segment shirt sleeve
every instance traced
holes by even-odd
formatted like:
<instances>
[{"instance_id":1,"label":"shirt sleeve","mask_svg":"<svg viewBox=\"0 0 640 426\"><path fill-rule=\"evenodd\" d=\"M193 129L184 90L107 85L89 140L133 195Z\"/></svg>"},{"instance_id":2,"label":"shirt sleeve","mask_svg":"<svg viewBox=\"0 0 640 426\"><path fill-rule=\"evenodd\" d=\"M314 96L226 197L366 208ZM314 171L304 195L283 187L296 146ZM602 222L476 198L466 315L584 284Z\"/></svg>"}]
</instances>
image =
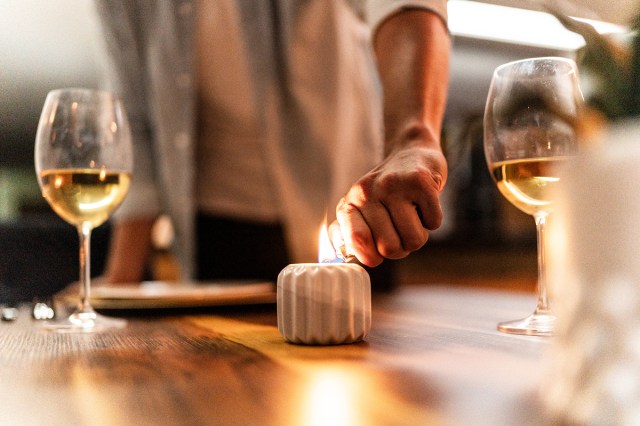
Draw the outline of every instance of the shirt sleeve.
<instances>
[{"instance_id":1,"label":"shirt sleeve","mask_svg":"<svg viewBox=\"0 0 640 426\"><path fill-rule=\"evenodd\" d=\"M122 100L129 120L132 134L134 165L131 187L125 200L114 216L115 219L122 218L158 215L160 208L160 199L155 177L154 154L152 143L153 134L150 123L143 69L144 48L140 39L141 30L137 2L131 1L118 1L96 0L94 4L96 13L103 34L102 47L104 53L102 83L103 87L116 93Z\"/></svg>"},{"instance_id":2,"label":"shirt sleeve","mask_svg":"<svg viewBox=\"0 0 640 426\"><path fill-rule=\"evenodd\" d=\"M414 8L429 10L438 15L446 24L448 20L447 11L447 0L367 0L365 4L365 14L366 20L373 34L377 30L378 26L386 19L392 15L402 10Z\"/></svg>"}]
</instances>

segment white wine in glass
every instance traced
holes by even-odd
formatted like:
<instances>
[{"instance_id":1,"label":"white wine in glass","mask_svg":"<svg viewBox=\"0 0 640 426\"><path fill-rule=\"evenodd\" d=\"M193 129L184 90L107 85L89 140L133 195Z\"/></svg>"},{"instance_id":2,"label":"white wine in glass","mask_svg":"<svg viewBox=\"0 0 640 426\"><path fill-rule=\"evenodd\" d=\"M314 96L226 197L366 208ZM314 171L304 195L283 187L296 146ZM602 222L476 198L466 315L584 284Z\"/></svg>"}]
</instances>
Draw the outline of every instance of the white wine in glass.
<instances>
[{"instance_id":1,"label":"white wine in glass","mask_svg":"<svg viewBox=\"0 0 640 426\"><path fill-rule=\"evenodd\" d=\"M534 312L526 318L498 324L498 329L504 332L531 335L553 335L555 318L550 305L547 292L545 253L545 225L549 216L553 212L555 188L560 182L558 170L578 152L577 126L583 99L579 86L576 63L572 60L558 57L545 57L520 60L499 66L493 73L484 115L484 150L490 172L502 195L517 208L534 217L537 230L538 262L538 301Z\"/></svg>"},{"instance_id":2,"label":"white wine in glass","mask_svg":"<svg viewBox=\"0 0 640 426\"><path fill-rule=\"evenodd\" d=\"M80 301L75 312L64 320L44 323L44 327L53 331L66 332L94 332L125 327L126 320L102 316L95 312L90 303L90 239L92 230L107 221L124 199L129 189L133 161L130 129L124 109L119 99L110 92L76 88L55 90L48 94L42 112L36 137L35 154L35 164L38 181L44 197L56 213L66 221L77 228L80 244Z\"/></svg>"}]
</instances>

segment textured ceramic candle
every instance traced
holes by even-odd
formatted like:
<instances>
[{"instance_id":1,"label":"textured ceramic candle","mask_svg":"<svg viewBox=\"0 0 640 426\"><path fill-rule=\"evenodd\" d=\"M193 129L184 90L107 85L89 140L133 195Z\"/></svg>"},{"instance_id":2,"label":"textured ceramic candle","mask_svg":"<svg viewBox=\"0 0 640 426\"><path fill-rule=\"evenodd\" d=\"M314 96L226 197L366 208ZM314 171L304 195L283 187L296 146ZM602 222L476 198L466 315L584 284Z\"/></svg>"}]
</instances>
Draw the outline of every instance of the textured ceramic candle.
<instances>
[{"instance_id":1,"label":"textured ceramic candle","mask_svg":"<svg viewBox=\"0 0 640 426\"><path fill-rule=\"evenodd\" d=\"M293 343L316 345L327 345L353 343L362 340L369 333L371 326L371 291L369 274L360 266L355 264L319 263L288 264L280 273L277 282L277 311L279 331L286 340Z\"/></svg>"}]
</instances>

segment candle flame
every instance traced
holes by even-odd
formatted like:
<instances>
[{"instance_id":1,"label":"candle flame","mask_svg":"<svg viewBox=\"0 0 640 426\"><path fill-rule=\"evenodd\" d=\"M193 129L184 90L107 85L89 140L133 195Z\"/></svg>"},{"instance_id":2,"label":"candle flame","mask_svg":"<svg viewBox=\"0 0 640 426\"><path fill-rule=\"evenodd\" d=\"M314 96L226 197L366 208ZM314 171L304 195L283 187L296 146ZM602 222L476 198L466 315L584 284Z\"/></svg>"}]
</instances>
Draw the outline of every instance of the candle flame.
<instances>
[{"instance_id":1,"label":"candle flame","mask_svg":"<svg viewBox=\"0 0 640 426\"><path fill-rule=\"evenodd\" d=\"M321 263L335 263L338 259L334 248L329 237L326 222L320 228L319 236L318 261Z\"/></svg>"}]
</instances>

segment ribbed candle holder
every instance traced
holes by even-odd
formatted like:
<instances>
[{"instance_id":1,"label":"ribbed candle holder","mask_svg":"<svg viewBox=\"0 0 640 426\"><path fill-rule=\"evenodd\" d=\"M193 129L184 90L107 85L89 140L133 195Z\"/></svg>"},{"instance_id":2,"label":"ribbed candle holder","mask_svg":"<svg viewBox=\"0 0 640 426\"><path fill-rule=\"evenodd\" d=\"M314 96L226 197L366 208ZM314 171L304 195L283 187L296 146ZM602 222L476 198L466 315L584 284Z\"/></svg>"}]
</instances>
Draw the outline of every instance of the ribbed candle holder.
<instances>
[{"instance_id":1,"label":"ribbed candle holder","mask_svg":"<svg viewBox=\"0 0 640 426\"><path fill-rule=\"evenodd\" d=\"M363 340L371 329L371 294L370 277L363 267L355 264L303 263L289 265L280 272L277 282L277 314L279 331L286 341L299 344L320 345L329 345L353 343Z\"/></svg>"}]
</instances>

